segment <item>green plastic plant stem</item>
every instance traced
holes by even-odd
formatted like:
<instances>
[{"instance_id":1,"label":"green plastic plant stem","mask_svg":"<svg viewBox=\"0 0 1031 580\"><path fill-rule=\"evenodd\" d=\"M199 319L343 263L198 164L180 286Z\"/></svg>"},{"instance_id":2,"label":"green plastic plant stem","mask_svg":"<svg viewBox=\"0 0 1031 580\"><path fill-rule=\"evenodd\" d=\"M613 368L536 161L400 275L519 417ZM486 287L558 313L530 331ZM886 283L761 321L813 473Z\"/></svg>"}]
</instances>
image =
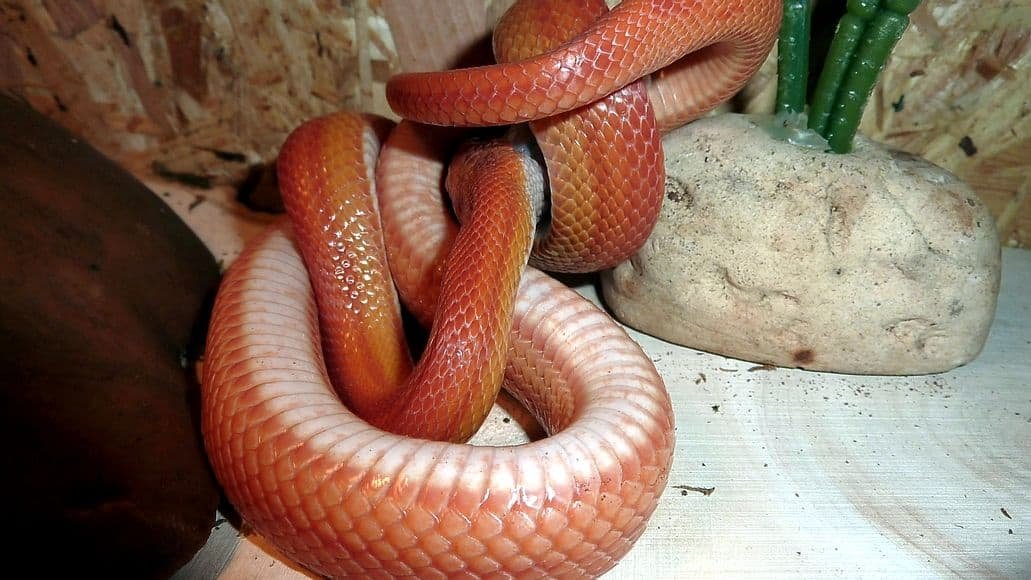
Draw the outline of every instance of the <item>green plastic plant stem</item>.
<instances>
[{"instance_id":1,"label":"green plastic plant stem","mask_svg":"<svg viewBox=\"0 0 1031 580\"><path fill-rule=\"evenodd\" d=\"M825 131L837 96L837 91L849 68L853 54L866 27L866 22L851 15L845 15L841 19L828 51L828 55L816 85L810 104L808 118L808 128L822 135Z\"/></svg>"},{"instance_id":2,"label":"green plastic plant stem","mask_svg":"<svg viewBox=\"0 0 1031 580\"><path fill-rule=\"evenodd\" d=\"M804 111L806 91L808 81L810 29L811 0L784 0L782 22L778 40L778 80L776 102L776 113L798 114Z\"/></svg>"},{"instance_id":3,"label":"green plastic plant stem","mask_svg":"<svg viewBox=\"0 0 1031 580\"><path fill-rule=\"evenodd\" d=\"M900 15L906 16L913 12L920 4L921 0L885 0L885 9Z\"/></svg>"},{"instance_id":4,"label":"green plastic plant stem","mask_svg":"<svg viewBox=\"0 0 1031 580\"><path fill-rule=\"evenodd\" d=\"M869 21L879 12L880 0L850 0L847 4L848 11L841 19L830 45L825 63L817 82L810 104L808 119L808 128L825 136L826 129L843 81L852 63L854 55Z\"/></svg>"},{"instance_id":5,"label":"green plastic plant stem","mask_svg":"<svg viewBox=\"0 0 1031 580\"><path fill-rule=\"evenodd\" d=\"M824 135L827 139L832 151L839 153L849 152L866 104L892 50L908 26L909 22L908 15L892 11L885 11L878 14L869 24L861 40L848 72L838 92L838 96ZM895 1L894 4L910 4ZM911 2L914 6L919 2Z\"/></svg>"}]
</instances>

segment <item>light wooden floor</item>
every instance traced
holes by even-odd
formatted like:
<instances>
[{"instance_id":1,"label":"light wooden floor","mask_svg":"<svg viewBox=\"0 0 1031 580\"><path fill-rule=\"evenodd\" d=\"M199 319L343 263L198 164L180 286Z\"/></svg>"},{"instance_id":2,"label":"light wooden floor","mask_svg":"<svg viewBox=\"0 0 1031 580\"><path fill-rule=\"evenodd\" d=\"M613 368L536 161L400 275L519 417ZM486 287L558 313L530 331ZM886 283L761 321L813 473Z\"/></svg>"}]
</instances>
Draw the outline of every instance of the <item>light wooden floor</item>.
<instances>
[{"instance_id":1,"label":"light wooden floor","mask_svg":"<svg viewBox=\"0 0 1031 580\"><path fill-rule=\"evenodd\" d=\"M1008 249L1004 251L1002 295L986 350L971 364L941 375L910 377L846 376L780 369L758 369L753 364L682 348L632 332L652 357L671 394L676 411L678 446L669 486L647 530L633 550L607 578L859 578L992 577L1031 578L1031 251ZM257 538L221 522L204 549L176 578L285 579L305 576L280 559ZM252 216L226 224L227 202L212 194L197 206L195 195L152 184L201 235L220 259L231 260L242 242L266 221ZM479 437L481 442L518 438L495 412ZM598 301L593 287L580 287L585 296Z\"/></svg>"}]
</instances>

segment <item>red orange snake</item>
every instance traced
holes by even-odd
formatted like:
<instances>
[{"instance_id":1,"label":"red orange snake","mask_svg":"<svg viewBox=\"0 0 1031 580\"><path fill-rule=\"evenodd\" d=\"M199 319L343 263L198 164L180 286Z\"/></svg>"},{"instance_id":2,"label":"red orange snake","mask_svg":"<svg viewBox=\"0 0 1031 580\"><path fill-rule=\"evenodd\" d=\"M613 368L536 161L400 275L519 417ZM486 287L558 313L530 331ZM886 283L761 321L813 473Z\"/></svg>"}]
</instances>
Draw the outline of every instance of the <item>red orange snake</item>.
<instances>
[{"instance_id":1,"label":"red orange snake","mask_svg":"<svg viewBox=\"0 0 1031 580\"><path fill-rule=\"evenodd\" d=\"M397 126L373 117L343 112L306 123L289 137L278 158L279 181L290 218L251 242L225 275L213 310L203 374L203 431L211 463L231 503L248 523L291 558L322 575L452 575L593 576L612 568L641 534L666 484L674 443L672 409L662 381L645 353L600 310L526 263L533 246L532 263L554 271L608 268L629 256L645 241L658 212L664 184L660 132L708 111L740 88L766 57L777 33L780 1L627 0L608 13L602 0L520 0L499 24L494 39L500 66L397 76L387 86L389 102L404 119L440 125L489 125L530 121L548 168L545 177L530 148L509 137L463 144L450 162L451 134L406 121ZM538 418L550 436L519 447L481 447L461 444L480 426L502 384ZM433 329L417 365L407 351L394 284L409 310ZM462 226L455 226L440 192L444 180ZM537 216L545 205L551 210L539 226ZM659 70L650 82L636 80Z\"/></svg>"}]
</instances>

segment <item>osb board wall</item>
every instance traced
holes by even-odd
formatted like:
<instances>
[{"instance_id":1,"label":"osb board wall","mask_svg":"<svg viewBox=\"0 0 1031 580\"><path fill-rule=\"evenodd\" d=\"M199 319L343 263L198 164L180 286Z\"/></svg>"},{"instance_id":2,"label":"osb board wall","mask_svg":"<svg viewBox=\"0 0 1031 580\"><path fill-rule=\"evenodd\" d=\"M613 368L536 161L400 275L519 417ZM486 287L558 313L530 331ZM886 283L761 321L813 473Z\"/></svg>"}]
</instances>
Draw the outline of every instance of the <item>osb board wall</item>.
<instances>
[{"instance_id":1,"label":"osb board wall","mask_svg":"<svg viewBox=\"0 0 1031 580\"><path fill-rule=\"evenodd\" d=\"M136 171L154 171L204 184L239 183L273 157L285 134L304 119L344 107L391 115L382 94L385 81L398 70L429 70L483 62L489 29L513 0L142 0L17 0L0 3L0 89L18 95ZM892 57L867 111L861 130L879 140L924 156L954 172L977 189L997 218L1004 243L1031 247L1031 169L1031 6L1009 0L925 0Z\"/></svg>"},{"instance_id":2,"label":"osb board wall","mask_svg":"<svg viewBox=\"0 0 1031 580\"><path fill-rule=\"evenodd\" d=\"M1031 3L1011 0L927 0L912 14L912 24L897 46L865 113L860 130L878 140L923 156L957 174L975 189L995 214L1003 243L1031 247L1031 87Z\"/></svg>"},{"instance_id":3,"label":"osb board wall","mask_svg":"<svg viewBox=\"0 0 1031 580\"><path fill-rule=\"evenodd\" d=\"M466 56L458 48L476 45L512 0L450 0L446 3L406 0L17 0L0 4L0 89L24 97L31 105L80 134L109 155L134 168L146 167L203 184L240 181L252 167L273 158L286 133L305 119L345 107L390 115L383 93L383 83L397 70L444 68ZM436 38L419 33L420 25L436 32ZM449 50L439 50L440 38L447 38ZM401 32L397 43L392 29Z\"/></svg>"}]
</instances>

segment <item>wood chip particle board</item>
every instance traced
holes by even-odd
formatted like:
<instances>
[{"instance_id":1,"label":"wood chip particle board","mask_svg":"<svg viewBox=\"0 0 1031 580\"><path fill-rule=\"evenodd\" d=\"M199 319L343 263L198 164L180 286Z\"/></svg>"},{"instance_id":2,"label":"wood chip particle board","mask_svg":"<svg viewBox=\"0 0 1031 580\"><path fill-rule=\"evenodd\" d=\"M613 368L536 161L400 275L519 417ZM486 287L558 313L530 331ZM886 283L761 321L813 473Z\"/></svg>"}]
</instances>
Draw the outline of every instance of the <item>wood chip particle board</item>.
<instances>
[{"instance_id":1,"label":"wood chip particle board","mask_svg":"<svg viewBox=\"0 0 1031 580\"><path fill-rule=\"evenodd\" d=\"M167 175L202 176L210 182L240 184L259 166L271 160L288 132L305 119L343 107L392 115L382 91L387 78L400 70L429 70L482 62L492 25L514 0L456 0L429 4L421 0L369 0L304 2L225 0L142 3L125 0L95 0L76 2L17 0L0 5L0 90L19 95L125 165ZM859 129L873 138L926 157L968 181L992 209L1005 245L1026 246L1031 235L1031 174L1031 10L1025 3L1000 0L924 0L889 62ZM772 75L761 74L742 101L759 99L768 105Z\"/></svg>"},{"instance_id":2,"label":"wood chip particle board","mask_svg":"<svg viewBox=\"0 0 1031 580\"><path fill-rule=\"evenodd\" d=\"M867 108L859 130L877 140L924 157L956 174L970 185L993 211L1004 245L1027 247L1031 242L1031 202L1027 201L1031 184L1031 3L995 0L925 0L911 17L911 26L896 47Z\"/></svg>"}]
</instances>

